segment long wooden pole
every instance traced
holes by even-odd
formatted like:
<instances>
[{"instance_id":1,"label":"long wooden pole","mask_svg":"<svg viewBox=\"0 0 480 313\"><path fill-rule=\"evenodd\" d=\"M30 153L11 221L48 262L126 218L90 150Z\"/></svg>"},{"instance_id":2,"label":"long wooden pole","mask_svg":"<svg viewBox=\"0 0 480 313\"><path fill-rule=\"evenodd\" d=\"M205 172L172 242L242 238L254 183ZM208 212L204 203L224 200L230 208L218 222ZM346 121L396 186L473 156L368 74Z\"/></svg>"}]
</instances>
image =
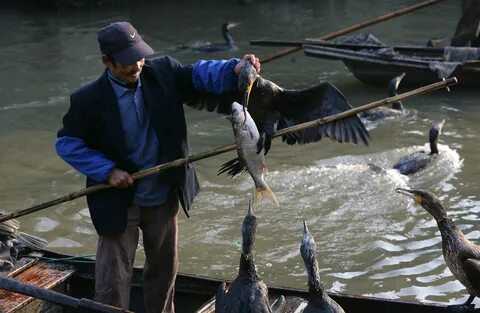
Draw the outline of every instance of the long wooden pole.
<instances>
[{"instance_id":1,"label":"long wooden pole","mask_svg":"<svg viewBox=\"0 0 480 313\"><path fill-rule=\"evenodd\" d=\"M454 77L442 81L421 87L398 95L373 102L336 114L280 130L273 135L274 138L300 130L332 122L338 120L346 118L367 110L386 105L417 95L424 94L456 84L459 81ZM187 163L197 161L228 152L236 149L236 144L230 144L228 145L220 146L208 151L192 155L186 158L178 159L147 169L132 174L133 179L136 180L149 176L160 173L168 169L181 166ZM77 198L113 187L107 184L99 184L81 190L41 204L0 216L0 222L2 222L15 218L30 214L55 205L73 200Z\"/></svg>"},{"instance_id":2,"label":"long wooden pole","mask_svg":"<svg viewBox=\"0 0 480 313\"><path fill-rule=\"evenodd\" d=\"M376 45L354 44L335 44L327 41L321 40L286 41L284 40L251 40L250 43L252 45L276 47L280 46L287 47L303 47L307 45L311 47L326 47L342 49L358 50L369 49L383 49L388 47L386 46ZM438 48L418 46L390 46L387 48L391 48L396 51L401 52L409 52L432 53L444 53L445 49L443 48Z\"/></svg>"},{"instance_id":3,"label":"long wooden pole","mask_svg":"<svg viewBox=\"0 0 480 313\"><path fill-rule=\"evenodd\" d=\"M444 0L428 0L396 11L368 20L334 32L332 32L321 37L314 39L315 40L327 40L335 38L355 31L402 15L412 12L421 8L429 6L437 3ZM295 46L297 47L288 48L266 57L261 60L262 63L267 63L271 61L279 58L293 53L301 50L303 48L300 46Z\"/></svg>"},{"instance_id":4,"label":"long wooden pole","mask_svg":"<svg viewBox=\"0 0 480 313\"><path fill-rule=\"evenodd\" d=\"M85 298L79 299L54 291L19 282L19 281L6 277L0 277L0 288L46 301L65 307L73 308L81 312L111 313L133 313L133 312L101 303Z\"/></svg>"}]
</instances>

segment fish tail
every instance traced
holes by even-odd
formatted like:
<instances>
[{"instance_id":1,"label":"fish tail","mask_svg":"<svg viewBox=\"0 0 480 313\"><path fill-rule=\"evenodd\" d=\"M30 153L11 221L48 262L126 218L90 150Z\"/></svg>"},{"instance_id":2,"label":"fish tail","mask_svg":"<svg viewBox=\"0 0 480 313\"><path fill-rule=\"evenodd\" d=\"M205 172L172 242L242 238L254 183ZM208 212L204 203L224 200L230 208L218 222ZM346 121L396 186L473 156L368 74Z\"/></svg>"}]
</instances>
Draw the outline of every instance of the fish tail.
<instances>
[{"instance_id":1,"label":"fish tail","mask_svg":"<svg viewBox=\"0 0 480 313\"><path fill-rule=\"evenodd\" d=\"M261 199L266 198L270 199L275 205L277 207L279 207L279 203L275 195L268 185L264 185L266 186L255 188L255 194L254 201L254 205L256 205Z\"/></svg>"}]
</instances>

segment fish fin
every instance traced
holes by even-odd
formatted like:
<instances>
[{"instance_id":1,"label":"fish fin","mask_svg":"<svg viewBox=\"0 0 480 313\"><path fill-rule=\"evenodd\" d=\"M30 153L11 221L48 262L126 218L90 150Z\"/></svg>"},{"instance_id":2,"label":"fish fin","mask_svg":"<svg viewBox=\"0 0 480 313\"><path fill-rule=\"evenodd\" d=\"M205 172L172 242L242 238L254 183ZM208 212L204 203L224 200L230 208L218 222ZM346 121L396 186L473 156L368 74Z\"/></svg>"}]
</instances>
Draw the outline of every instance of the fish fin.
<instances>
[{"instance_id":1,"label":"fish fin","mask_svg":"<svg viewBox=\"0 0 480 313\"><path fill-rule=\"evenodd\" d=\"M245 171L246 171L246 167L244 163L238 158L235 158L222 164L220 168L217 173L217 175L222 175L220 174L226 173L232 177L237 175Z\"/></svg>"},{"instance_id":2,"label":"fish fin","mask_svg":"<svg viewBox=\"0 0 480 313\"><path fill-rule=\"evenodd\" d=\"M264 188L260 187L259 188L255 188L255 193L254 202L255 206L261 199L266 198L270 199L275 205L277 207L279 207L279 203L275 195L268 185L264 185L266 186Z\"/></svg>"}]
</instances>

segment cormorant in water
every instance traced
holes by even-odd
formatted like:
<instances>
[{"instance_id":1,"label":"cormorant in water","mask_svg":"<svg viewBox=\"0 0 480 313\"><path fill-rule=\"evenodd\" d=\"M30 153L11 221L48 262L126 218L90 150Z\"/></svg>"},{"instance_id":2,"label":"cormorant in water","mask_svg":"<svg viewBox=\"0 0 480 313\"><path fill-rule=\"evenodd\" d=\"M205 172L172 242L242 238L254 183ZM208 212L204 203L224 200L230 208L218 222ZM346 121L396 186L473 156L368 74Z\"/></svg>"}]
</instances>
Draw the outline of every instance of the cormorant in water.
<instances>
[{"instance_id":1,"label":"cormorant in water","mask_svg":"<svg viewBox=\"0 0 480 313\"><path fill-rule=\"evenodd\" d=\"M227 22L222 24L221 30L223 38L225 39L225 43L207 43L203 45L195 46L192 47L193 50L201 52L210 52L227 51L236 50L237 48L235 44L234 40L229 30L239 25L238 23Z\"/></svg>"},{"instance_id":2,"label":"cormorant in water","mask_svg":"<svg viewBox=\"0 0 480 313\"><path fill-rule=\"evenodd\" d=\"M390 108L384 106L380 107L367 111L361 113L360 116L361 118L371 122L379 120L388 117L401 115L404 111L403 105L401 101L396 102L392 103ZM388 94L390 98L397 95L399 85L405 76L407 74L403 73L390 80L388 87Z\"/></svg>"},{"instance_id":3,"label":"cormorant in water","mask_svg":"<svg viewBox=\"0 0 480 313\"><path fill-rule=\"evenodd\" d=\"M445 261L448 267L456 279L460 281L466 288L470 295L467 301L462 305L457 305L451 306L466 310L473 309L474 305L472 303L475 297L480 297L480 246L474 244L467 239L451 218L448 217L446 209L442 205L438 198L426 191L420 190L411 190L400 188L396 188L397 192L408 196L414 199L415 203L421 205L435 219L442 238L442 250Z\"/></svg>"},{"instance_id":4,"label":"cormorant in water","mask_svg":"<svg viewBox=\"0 0 480 313\"><path fill-rule=\"evenodd\" d=\"M270 307L267 287L263 281L257 276L255 262L254 264L253 249L255 244L256 220L251 202L250 201L248 212L243 221L242 226L242 249L238 276L232 282L227 290L225 283L222 283L216 294L215 311L217 313L280 313L285 303L285 299L277 300L274 307Z\"/></svg>"},{"instance_id":5,"label":"cormorant in water","mask_svg":"<svg viewBox=\"0 0 480 313\"><path fill-rule=\"evenodd\" d=\"M238 77L238 91L220 95L200 94L186 104L195 108L227 114L231 114L231 105L234 100L248 107L249 112L256 124L261 136L261 144L258 150L265 146L265 154L269 151L272 137L275 131L284 128L342 112L352 108L344 96L338 89L328 82L322 83L309 88L298 90L282 88L273 82L262 77L257 73L253 65L246 63ZM283 141L291 145L297 143L301 144L319 141L324 137L328 137L341 143L347 142L368 144L369 134L362 122L356 115L344 119L302 130L282 136Z\"/></svg>"},{"instance_id":6,"label":"cormorant in water","mask_svg":"<svg viewBox=\"0 0 480 313\"><path fill-rule=\"evenodd\" d=\"M318 264L316 258L316 244L313 237L309 231L306 223L304 220L304 233L302 242L300 248L300 252L304 262L308 277L309 295L309 301L303 312L304 313L344 313L343 309L340 305L330 298L321 283L320 278Z\"/></svg>"},{"instance_id":7,"label":"cormorant in water","mask_svg":"<svg viewBox=\"0 0 480 313\"><path fill-rule=\"evenodd\" d=\"M440 121L442 122L434 122L429 132L430 152L420 151L414 153L403 157L392 167L398 170L402 174L407 175L415 173L424 168L428 165L435 156L439 153L437 145L438 139L443 127L445 120Z\"/></svg>"}]
</instances>

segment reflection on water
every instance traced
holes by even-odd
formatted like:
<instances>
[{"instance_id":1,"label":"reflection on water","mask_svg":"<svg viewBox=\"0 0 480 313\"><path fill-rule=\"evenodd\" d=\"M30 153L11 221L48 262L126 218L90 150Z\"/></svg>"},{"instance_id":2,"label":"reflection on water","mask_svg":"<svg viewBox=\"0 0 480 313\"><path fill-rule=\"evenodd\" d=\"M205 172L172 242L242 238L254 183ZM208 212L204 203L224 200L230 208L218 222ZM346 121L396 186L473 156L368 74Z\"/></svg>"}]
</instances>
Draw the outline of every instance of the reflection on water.
<instances>
[{"instance_id":1,"label":"reflection on water","mask_svg":"<svg viewBox=\"0 0 480 313\"><path fill-rule=\"evenodd\" d=\"M479 188L479 147L476 141L479 109L476 91L460 91L453 89L452 93L441 92L404 101L409 113L405 116L369 125L373 142L369 147L336 144L327 140L317 144L291 147L275 141L267 160L269 171L267 178L281 205L279 209L265 203L257 209L258 223L256 258L259 272L266 282L297 287L306 287L304 268L299 253L303 219L307 220L317 243L322 280L329 289L347 293L451 303L465 299L465 290L452 277L441 256L439 233L431 216L394 191L396 187L423 188L437 193L468 237L477 242L480 209ZM97 77L102 70L94 35L98 28L113 20L130 19L158 53L169 53L186 63L202 58L239 56L249 51L265 56L276 49L248 46L249 39L297 39L315 37L410 4L408 0L390 1L284 1L261 1L246 7L221 1L159 3L91 12L30 13L11 10L1 11L0 25L5 29L15 29L15 37L4 31L0 35L0 57L8 61L1 64L0 103L0 174L0 207L7 211L24 208L83 188L83 177L60 161L53 150L55 133L68 106L68 94L79 86ZM231 158L231 154L202 161L196 164L203 189L188 220L182 216L180 221L181 271L227 278L234 277L238 263L241 223L254 187L248 175L233 179L215 175L219 165ZM338 62L306 58L298 53L263 66L263 76L289 88L306 87L324 80L334 83L355 106L385 97L387 91L361 84ZM47 238L52 249L78 254L94 254L96 237L84 200L80 199L22 218L22 230ZM449 1L367 29L387 43L420 44L433 37L439 38L453 34L459 11L457 3ZM219 115L186 108L191 143L195 153L233 141L230 123ZM431 122L446 119L444 132L440 138L440 154L426 169L410 177L403 176L391 168L401 156L429 147L425 144ZM220 41L219 27L226 20L242 23L232 33L239 47L238 51L205 55L186 49L177 50L179 45L202 41ZM139 253L137 262L141 264L144 255Z\"/></svg>"}]
</instances>

